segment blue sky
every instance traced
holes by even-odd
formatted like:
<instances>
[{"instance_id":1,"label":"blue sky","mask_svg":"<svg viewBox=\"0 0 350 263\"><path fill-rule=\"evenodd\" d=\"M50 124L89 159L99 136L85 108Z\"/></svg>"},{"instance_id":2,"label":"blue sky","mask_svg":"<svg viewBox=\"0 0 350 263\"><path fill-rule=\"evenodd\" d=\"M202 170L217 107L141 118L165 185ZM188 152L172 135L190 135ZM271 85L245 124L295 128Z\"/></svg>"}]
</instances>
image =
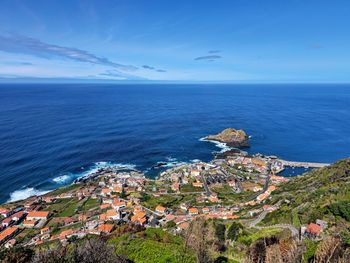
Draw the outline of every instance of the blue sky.
<instances>
[{"instance_id":1,"label":"blue sky","mask_svg":"<svg viewBox=\"0 0 350 263\"><path fill-rule=\"evenodd\" d=\"M230 82L350 82L350 2L339 0L290 0L286 1L276 0L235 0L221 1L191 0L159 0L72 1L35 0L31 1L1 0L0 5L0 78L9 81L19 79L53 79L147 81L180 81L184 82L201 81Z\"/></svg>"}]
</instances>

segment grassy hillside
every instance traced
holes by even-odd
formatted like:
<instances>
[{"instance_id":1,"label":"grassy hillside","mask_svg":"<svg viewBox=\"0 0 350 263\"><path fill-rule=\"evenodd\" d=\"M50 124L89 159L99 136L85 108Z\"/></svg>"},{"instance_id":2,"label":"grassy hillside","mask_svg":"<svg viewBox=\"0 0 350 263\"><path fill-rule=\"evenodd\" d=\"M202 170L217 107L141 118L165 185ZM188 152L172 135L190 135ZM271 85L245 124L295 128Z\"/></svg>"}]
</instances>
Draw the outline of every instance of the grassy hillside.
<instances>
[{"instance_id":1,"label":"grassy hillside","mask_svg":"<svg viewBox=\"0 0 350 263\"><path fill-rule=\"evenodd\" d=\"M313 222L317 219L322 219L327 221L331 227L329 230L335 233L346 231L350 224L350 159L344 159L328 167L312 171L296 178L294 178L274 192L270 203L274 204L283 199L282 205L279 210L273 212L267 215L263 223L268 224L283 223L289 223L298 227L302 224Z\"/></svg>"}]
</instances>

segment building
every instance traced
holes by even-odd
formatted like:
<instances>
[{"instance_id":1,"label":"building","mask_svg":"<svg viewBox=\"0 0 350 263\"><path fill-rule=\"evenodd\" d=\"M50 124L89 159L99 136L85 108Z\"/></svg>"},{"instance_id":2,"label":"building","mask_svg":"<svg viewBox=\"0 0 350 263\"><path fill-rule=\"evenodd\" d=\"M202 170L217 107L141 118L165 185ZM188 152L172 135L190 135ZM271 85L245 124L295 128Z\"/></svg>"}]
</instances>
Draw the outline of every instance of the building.
<instances>
[{"instance_id":1,"label":"building","mask_svg":"<svg viewBox=\"0 0 350 263\"><path fill-rule=\"evenodd\" d=\"M12 222L12 218L10 217L5 218L1 223L3 228L4 227L8 227Z\"/></svg>"},{"instance_id":2,"label":"building","mask_svg":"<svg viewBox=\"0 0 350 263\"><path fill-rule=\"evenodd\" d=\"M194 182L191 184L195 187L203 188L201 187L203 187L203 183L199 182Z\"/></svg>"},{"instance_id":3,"label":"building","mask_svg":"<svg viewBox=\"0 0 350 263\"><path fill-rule=\"evenodd\" d=\"M107 188L103 188L101 191L101 196L107 196L111 195L112 191L111 189Z\"/></svg>"},{"instance_id":4,"label":"building","mask_svg":"<svg viewBox=\"0 0 350 263\"><path fill-rule=\"evenodd\" d=\"M111 233L114 229L114 225L112 224L102 224L98 226L98 230L102 232L103 233L107 234Z\"/></svg>"},{"instance_id":5,"label":"building","mask_svg":"<svg viewBox=\"0 0 350 263\"><path fill-rule=\"evenodd\" d=\"M189 209L189 205L185 203L181 203L179 207L180 207L180 209L187 211Z\"/></svg>"},{"instance_id":6,"label":"building","mask_svg":"<svg viewBox=\"0 0 350 263\"><path fill-rule=\"evenodd\" d=\"M12 213L13 212L9 209L5 208L0 208L0 212L1 216L5 217L5 218L10 216Z\"/></svg>"},{"instance_id":7,"label":"building","mask_svg":"<svg viewBox=\"0 0 350 263\"><path fill-rule=\"evenodd\" d=\"M177 192L181 191L180 190L180 184L178 183L173 183L171 186L172 191Z\"/></svg>"},{"instance_id":8,"label":"building","mask_svg":"<svg viewBox=\"0 0 350 263\"><path fill-rule=\"evenodd\" d=\"M197 177L195 176L200 176L201 172L201 170L197 169L192 169L191 172L191 176Z\"/></svg>"},{"instance_id":9,"label":"building","mask_svg":"<svg viewBox=\"0 0 350 263\"><path fill-rule=\"evenodd\" d=\"M199 213L198 209L196 208L190 208L189 211L189 215L194 216L194 215L198 215Z\"/></svg>"},{"instance_id":10,"label":"building","mask_svg":"<svg viewBox=\"0 0 350 263\"><path fill-rule=\"evenodd\" d=\"M107 219L116 220L120 219L120 212L113 209L109 209L111 210L107 210L106 215L106 217Z\"/></svg>"},{"instance_id":11,"label":"building","mask_svg":"<svg viewBox=\"0 0 350 263\"><path fill-rule=\"evenodd\" d=\"M47 234L50 232L50 228L48 227L44 227L46 228L42 228L40 232L42 235Z\"/></svg>"},{"instance_id":12,"label":"building","mask_svg":"<svg viewBox=\"0 0 350 263\"><path fill-rule=\"evenodd\" d=\"M13 221L17 222L21 220L25 217L25 213L24 211L20 211L15 213L11 216L11 217Z\"/></svg>"},{"instance_id":13,"label":"building","mask_svg":"<svg viewBox=\"0 0 350 263\"><path fill-rule=\"evenodd\" d=\"M26 220L47 220L49 215L49 212L47 211L33 211L29 212L26 218Z\"/></svg>"},{"instance_id":14,"label":"building","mask_svg":"<svg viewBox=\"0 0 350 263\"><path fill-rule=\"evenodd\" d=\"M318 225L314 223L310 223L305 231L305 233L308 237L312 238L316 238L319 237L322 230L321 226Z\"/></svg>"},{"instance_id":15,"label":"building","mask_svg":"<svg viewBox=\"0 0 350 263\"><path fill-rule=\"evenodd\" d=\"M202 207L202 211L204 214L208 214L210 211L210 209L208 207L204 207L203 209Z\"/></svg>"},{"instance_id":16,"label":"building","mask_svg":"<svg viewBox=\"0 0 350 263\"><path fill-rule=\"evenodd\" d=\"M167 209L165 207L158 205L155 209L156 212L163 215L166 213Z\"/></svg>"},{"instance_id":17,"label":"building","mask_svg":"<svg viewBox=\"0 0 350 263\"><path fill-rule=\"evenodd\" d=\"M7 240L11 239L17 234L18 230L18 228L16 227L10 227L8 228L7 228L3 231L0 233L0 244L2 244L6 242Z\"/></svg>"},{"instance_id":18,"label":"building","mask_svg":"<svg viewBox=\"0 0 350 263\"><path fill-rule=\"evenodd\" d=\"M25 220L22 225L27 228L33 228L35 226L36 222L35 220Z\"/></svg>"},{"instance_id":19,"label":"building","mask_svg":"<svg viewBox=\"0 0 350 263\"><path fill-rule=\"evenodd\" d=\"M118 199L114 199L112 203L112 207L117 210L120 210L126 207L126 203L125 201L121 201Z\"/></svg>"},{"instance_id":20,"label":"building","mask_svg":"<svg viewBox=\"0 0 350 263\"><path fill-rule=\"evenodd\" d=\"M134 214L131 218L131 221L135 223L140 224L142 225L146 223L147 219L146 217L146 213L140 210L134 210Z\"/></svg>"}]
</instances>

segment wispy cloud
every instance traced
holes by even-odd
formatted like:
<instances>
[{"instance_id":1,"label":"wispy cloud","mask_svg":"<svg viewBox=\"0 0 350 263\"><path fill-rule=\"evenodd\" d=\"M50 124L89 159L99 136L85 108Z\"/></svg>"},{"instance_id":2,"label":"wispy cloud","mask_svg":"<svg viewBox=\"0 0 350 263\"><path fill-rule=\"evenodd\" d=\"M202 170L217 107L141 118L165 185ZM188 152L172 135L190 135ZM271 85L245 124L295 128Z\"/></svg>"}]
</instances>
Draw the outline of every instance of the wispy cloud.
<instances>
[{"instance_id":1,"label":"wispy cloud","mask_svg":"<svg viewBox=\"0 0 350 263\"><path fill-rule=\"evenodd\" d=\"M218 50L209 50L208 53L211 54L219 53L222 51Z\"/></svg>"},{"instance_id":2,"label":"wispy cloud","mask_svg":"<svg viewBox=\"0 0 350 263\"><path fill-rule=\"evenodd\" d=\"M206 60L210 61L213 60L220 59L223 57L219 55L206 55L208 56L203 56L197 57L193 60Z\"/></svg>"},{"instance_id":3,"label":"wispy cloud","mask_svg":"<svg viewBox=\"0 0 350 263\"><path fill-rule=\"evenodd\" d=\"M151 70L155 70L154 71L163 73L164 72L168 72L166 70L162 69L158 69L152 66L146 65L141 66L145 69Z\"/></svg>"},{"instance_id":4,"label":"wispy cloud","mask_svg":"<svg viewBox=\"0 0 350 263\"><path fill-rule=\"evenodd\" d=\"M128 71L137 69L137 67L130 65L125 65L113 62L106 58L100 57L89 52L84 50L56 45L43 42L37 39L24 36L14 35L8 36L0 36L0 50L5 52L16 53L29 54L40 57L44 57L48 59L55 57L59 57L81 62L103 65L112 67L121 70Z\"/></svg>"},{"instance_id":5,"label":"wispy cloud","mask_svg":"<svg viewBox=\"0 0 350 263\"><path fill-rule=\"evenodd\" d=\"M142 67L146 69L152 70L156 69L154 67L147 65L143 65Z\"/></svg>"},{"instance_id":6,"label":"wispy cloud","mask_svg":"<svg viewBox=\"0 0 350 263\"><path fill-rule=\"evenodd\" d=\"M146 80L146 78L136 76L127 74L120 72L117 70L106 70L106 71L99 74L97 74L99 75L96 77L101 76L113 79L126 80Z\"/></svg>"}]
</instances>

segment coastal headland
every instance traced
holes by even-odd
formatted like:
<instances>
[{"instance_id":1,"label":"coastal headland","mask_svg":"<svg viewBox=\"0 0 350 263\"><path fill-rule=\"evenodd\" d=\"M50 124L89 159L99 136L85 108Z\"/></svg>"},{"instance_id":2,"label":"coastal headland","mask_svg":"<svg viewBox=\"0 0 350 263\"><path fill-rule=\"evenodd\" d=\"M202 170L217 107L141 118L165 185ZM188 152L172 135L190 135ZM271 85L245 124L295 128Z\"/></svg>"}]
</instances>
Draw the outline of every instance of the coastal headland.
<instances>
[{"instance_id":1,"label":"coastal headland","mask_svg":"<svg viewBox=\"0 0 350 263\"><path fill-rule=\"evenodd\" d=\"M271 212L278 210L282 203L268 205L274 192L291 179L277 175L287 165L306 164L283 161L274 156L266 156L261 154L249 155L245 152L238 149L233 149L226 155L219 154L210 162L198 162L179 165L165 170L155 179L146 178L143 172L135 169L122 169L102 168L90 175L76 180L72 185L60 188L41 196L34 196L27 199L11 203L3 204L0 209L2 222L0 245L10 247L14 245L21 246L40 246L44 244L59 243L68 244L72 238L79 239L91 236L111 235L116 229L126 224L138 225L147 228L161 228L180 236L188 230L192 222L199 218L219 220L227 222L239 222L249 228L258 228L258 224ZM216 135L210 135L205 139L225 143L233 147L238 148L247 147L249 136L242 130L228 128ZM274 227L290 230L293 238L299 238L294 226L281 224ZM317 167L322 167L328 164L313 164ZM308 165L313 168L312 163Z\"/></svg>"}]
</instances>

